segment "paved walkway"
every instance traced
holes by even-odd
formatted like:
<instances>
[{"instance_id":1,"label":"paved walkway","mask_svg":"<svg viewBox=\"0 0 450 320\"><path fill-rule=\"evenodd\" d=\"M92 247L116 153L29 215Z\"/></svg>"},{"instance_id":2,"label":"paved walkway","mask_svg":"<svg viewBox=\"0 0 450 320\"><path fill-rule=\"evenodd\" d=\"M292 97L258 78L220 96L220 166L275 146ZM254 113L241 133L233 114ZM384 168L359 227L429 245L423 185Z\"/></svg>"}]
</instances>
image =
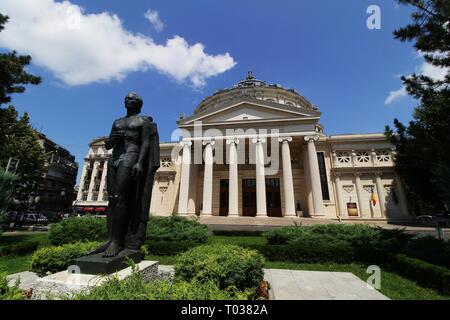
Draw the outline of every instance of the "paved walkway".
<instances>
[{"instance_id":1,"label":"paved walkway","mask_svg":"<svg viewBox=\"0 0 450 320\"><path fill-rule=\"evenodd\" d=\"M343 272L296 271L292 270L270 269L265 269L265 279L270 283L271 287L269 292L270 300L390 300L373 288L368 288L366 283L351 273Z\"/></svg>"}]
</instances>

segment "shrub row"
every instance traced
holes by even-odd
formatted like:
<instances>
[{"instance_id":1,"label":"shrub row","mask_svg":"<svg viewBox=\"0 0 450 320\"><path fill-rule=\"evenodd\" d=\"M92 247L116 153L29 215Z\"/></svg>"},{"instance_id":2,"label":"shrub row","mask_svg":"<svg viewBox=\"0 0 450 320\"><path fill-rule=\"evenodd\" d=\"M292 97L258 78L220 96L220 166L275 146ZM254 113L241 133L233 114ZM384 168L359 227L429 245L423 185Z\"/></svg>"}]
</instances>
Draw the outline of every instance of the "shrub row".
<instances>
[{"instance_id":1,"label":"shrub row","mask_svg":"<svg viewBox=\"0 0 450 320\"><path fill-rule=\"evenodd\" d=\"M179 256L175 265L175 276L185 281L198 281L202 283L207 283L211 281L217 283L220 289L236 288L239 290L256 289L263 279L264 274L263 267L265 262L263 257L257 251L247 249L233 245L219 245L205 245L194 248L184 253Z\"/></svg>"},{"instance_id":2,"label":"shrub row","mask_svg":"<svg viewBox=\"0 0 450 320\"><path fill-rule=\"evenodd\" d=\"M78 242L80 243L67 244L60 246L50 246L39 249L33 254L31 261L31 270L41 276L44 276L47 272L53 273L65 270L70 266L73 260L86 254L90 251L96 248L99 244L98 242Z\"/></svg>"},{"instance_id":3,"label":"shrub row","mask_svg":"<svg viewBox=\"0 0 450 320\"><path fill-rule=\"evenodd\" d=\"M106 219L102 218L88 217L83 217L81 218L70 218L54 224L51 223L48 236L50 243L54 245L59 245L77 242L100 241L107 238L107 232Z\"/></svg>"},{"instance_id":4,"label":"shrub row","mask_svg":"<svg viewBox=\"0 0 450 320\"><path fill-rule=\"evenodd\" d=\"M43 245L43 242L38 240L33 240L29 241L25 241L14 244L4 245L5 246L0 246L0 257L7 256L25 255L28 254L32 253L38 249L39 247Z\"/></svg>"},{"instance_id":5,"label":"shrub row","mask_svg":"<svg viewBox=\"0 0 450 320\"><path fill-rule=\"evenodd\" d=\"M245 236L260 236L265 232L254 230L255 231L247 230L216 230L212 231L212 233L217 236L240 236L238 237Z\"/></svg>"},{"instance_id":6,"label":"shrub row","mask_svg":"<svg viewBox=\"0 0 450 320\"><path fill-rule=\"evenodd\" d=\"M300 263L320 263L325 262L348 263L354 262L356 254L354 248L343 242L339 242L324 244L323 242L305 241L306 242L283 245L245 245L246 248L250 248L256 250L260 253L267 259L271 261L278 261Z\"/></svg>"},{"instance_id":7,"label":"shrub row","mask_svg":"<svg viewBox=\"0 0 450 320\"><path fill-rule=\"evenodd\" d=\"M190 249L200 245L199 243L187 241L182 242L162 241L153 241L149 240L151 241L146 241L145 245L145 249L147 253L154 255L161 256L171 256L188 251Z\"/></svg>"},{"instance_id":8,"label":"shrub row","mask_svg":"<svg viewBox=\"0 0 450 320\"><path fill-rule=\"evenodd\" d=\"M147 241L181 242L186 241L200 244L207 242L209 234L207 227L199 223L198 221L176 216L164 218L160 217L150 217L147 228ZM103 240L107 238L107 230L106 221L104 218L85 217L81 218L70 218L59 223L50 225L49 236L50 243L54 245L59 245L76 242L99 241Z\"/></svg>"},{"instance_id":9,"label":"shrub row","mask_svg":"<svg viewBox=\"0 0 450 320\"><path fill-rule=\"evenodd\" d=\"M199 223L199 221L177 216L172 216L170 217L150 217L147 229L147 240L156 241L181 242L186 241L202 244L207 242L209 236L209 232L206 226Z\"/></svg>"},{"instance_id":10,"label":"shrub row","mask_svg":"<svg viewBox=\"0 0 450 320\"><path fill-rule=\"evenodd\" d=\"M389 264L389 268L393 270L396 273L412 280L423 286L435 289L443 294L450 295L450 270L446 268L428 263L424 261L401 254L396 254L391 257Z\"/></svg>"}]
</instances>

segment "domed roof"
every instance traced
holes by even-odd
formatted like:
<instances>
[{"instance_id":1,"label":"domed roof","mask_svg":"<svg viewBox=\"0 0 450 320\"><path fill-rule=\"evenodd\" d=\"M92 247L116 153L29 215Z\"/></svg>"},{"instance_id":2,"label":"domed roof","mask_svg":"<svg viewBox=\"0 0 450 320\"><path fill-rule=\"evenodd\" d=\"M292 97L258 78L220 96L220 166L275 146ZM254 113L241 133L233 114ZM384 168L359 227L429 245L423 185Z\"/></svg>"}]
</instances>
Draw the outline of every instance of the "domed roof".
<instances>
[{"instance_id":1,"label":"domed roof","mask_svg":"<svg viewBox=\"0 0 450 320\"><path fill-rule=\"evenodd\" d=\"M258 79L254 76L252 71L248 71L246 78L240 81L232 87L218 90L211 96L207 97L199 104L193 114L197 114L213 107L218 107L223 104L229 103L230 100L239 96L245 96L260 100L265 100L275 102L278 98L282 97L283 101L281 104L304 108L312 110L317 110L317 107L309 102L294 89L287 89L278 84L269 84L268 82Z\"/></svg>"},{"instance_id":2,"label":"domed roof","mask_svg":"<svg viewBox=\"0 0 450 320\"><path fill-rule=\"evenodd\" d=\"M247 75L246 79L245 79L241 81L232 88L254 87L263 86L268 86L266 82L261 80L256 79L253 75L252 71L249 71Z\"/></svg>"}]
</instances>

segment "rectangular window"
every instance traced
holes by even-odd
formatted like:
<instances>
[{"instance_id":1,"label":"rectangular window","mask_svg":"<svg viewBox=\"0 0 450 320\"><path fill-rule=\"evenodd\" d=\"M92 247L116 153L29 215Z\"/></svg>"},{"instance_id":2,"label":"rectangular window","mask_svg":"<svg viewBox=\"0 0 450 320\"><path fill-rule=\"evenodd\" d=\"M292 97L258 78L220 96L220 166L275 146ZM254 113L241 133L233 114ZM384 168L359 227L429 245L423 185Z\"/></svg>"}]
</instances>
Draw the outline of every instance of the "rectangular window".
<instances>
[{"instance_id":1,"label":"rectangular window","mask_svg":"<svg viewBox=\"0 0 450 320\"><path fill-rule=\"evenodd\" d=\"M324 152L317 152L318 163L320 176L321 185L323 200L330 200L330 199L327 176L326 171L325 159Z\"/></svg>"}]
</instances>

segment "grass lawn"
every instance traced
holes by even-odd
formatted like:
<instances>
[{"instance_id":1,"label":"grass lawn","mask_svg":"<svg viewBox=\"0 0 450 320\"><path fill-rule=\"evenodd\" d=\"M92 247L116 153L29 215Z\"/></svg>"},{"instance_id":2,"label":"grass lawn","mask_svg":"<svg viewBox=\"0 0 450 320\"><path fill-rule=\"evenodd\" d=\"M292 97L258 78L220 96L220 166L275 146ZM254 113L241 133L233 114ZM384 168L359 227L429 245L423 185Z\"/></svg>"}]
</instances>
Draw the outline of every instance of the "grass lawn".
<instances>
[{"instance_id":1,"label":"grass lawn","mask_svg":"<svg viewBox=\"0 0 450 320\"><path fill-rule=\"evenodd\" d=\"M12 256L0 257L0 272L6 272L7 274L11 274L20 272L27 271L30 269L31 265L31 258L32 254L27 254L29 255L17 256Z\"/></svg>"}]
</instances>

